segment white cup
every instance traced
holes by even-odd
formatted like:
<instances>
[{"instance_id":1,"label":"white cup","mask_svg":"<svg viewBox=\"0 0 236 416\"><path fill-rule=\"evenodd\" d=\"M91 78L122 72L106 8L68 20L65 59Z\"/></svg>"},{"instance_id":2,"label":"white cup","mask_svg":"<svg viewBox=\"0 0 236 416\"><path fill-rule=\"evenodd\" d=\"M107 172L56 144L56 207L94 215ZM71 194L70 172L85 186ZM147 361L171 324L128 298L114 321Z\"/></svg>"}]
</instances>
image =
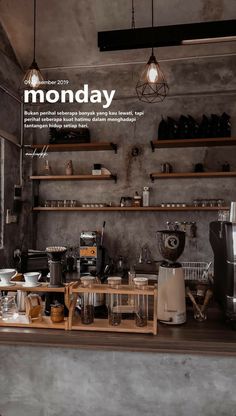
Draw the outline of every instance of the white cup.
<instances>
[{"instance_id":1,"label":"white cup","mask_svg":"<svg viewBox=\"0 0 236 416\"><path fill-rule=\"evenodd\" d=\"M236 223L236 202L231 202L230 213L230 222L235 223Z\"/></svg>"},{"instance_id":2,"label":"white cup","mask_svg":"<svg viewBox=\"0 0 236 416\"><path fill-rule=\"evenodd\" d=\"M17 275L17 271L14 269L0 269L0 275L1 283L4 285L9 285L11 279Z\"/></svg>"},{"instance_id":3,"label":"white cup","mask_svg":"<svg viewBox=\"0 0 236 416\"><path fill-rule=\"evenodd\" d=\"M38 283L39 278L41 277L41 273L37 272L29 272L24 274L25 281L25 285L28 286L36 286Z\"/></svg>"}]
</instances>

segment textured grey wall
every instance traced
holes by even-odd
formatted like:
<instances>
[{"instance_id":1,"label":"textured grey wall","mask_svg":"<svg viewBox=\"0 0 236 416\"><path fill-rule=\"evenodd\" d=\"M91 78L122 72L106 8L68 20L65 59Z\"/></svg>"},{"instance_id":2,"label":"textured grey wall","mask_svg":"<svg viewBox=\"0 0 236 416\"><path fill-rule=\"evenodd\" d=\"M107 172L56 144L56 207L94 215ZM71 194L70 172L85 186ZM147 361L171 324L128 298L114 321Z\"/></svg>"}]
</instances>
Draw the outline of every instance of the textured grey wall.
<instances>
[{"instance_id":1,"label":"textured grey wall","mask_svg":"<svg viewBox=\"0 0 236 416\"><path fill-rule=\"evenodd\" d=\"M205 416L235 416L236 402L235 394L236 372L236 365L235 358L209 357L183 355L123 352L112 352L73 350L30 347L0 346L0 412L2 416L88 416L92 415L101 416L141 416L145 414L149 416L197 416L201 414Z\"/></svg>"},{"instance_id":2,"label":"textured grey wall","mask_svg":"<svg viewBox=\"0 0 236 416\"><path fill-rule=\"evenodd\" d=\"M101 163L110 170L118 174L118 183L108 182L65 182L41 183L40 188L41 200L48 199L77 199L80 203L93 202L111 202L118 205L122 195L134 195L135 191L141 192L143 186L151 186L151 205L170 201L174 202L185 201L189 203L195 198L223 198L228 202L235 199L235 179L201 179L159 180L152 184L148 174L159 170L162 162L170 161L176 171L191 171L195 163L203 162L209 171L221 169L221 164L226 160L230 162L233 171L236 167L234 147L209 148L161 149L152 154L149 141L157 138L157 130L161 115L177 117L181 114L190 114L199 119L203 113L209 114L214 113L221 114L224 110L232 116L232 134L235 135L236 106L234 92L230 90L235 88L235 57L213 58L165 63L165 69L170 86L170 95L163 103L150 105L139 102L134 95L135 82L143 66L107 68L102 69L61 71L47 74L49 78L65 78L70 80L70 88L78 89L83 83L88 83L91 88L116 88L116 99L110 108L111 111L144 111L145 115L134 124L91 123L90 127L92 140L104 140L113 141L119 145L118 155L110 152L49 153L49 160L54 173L64 173L66 159L72 159L75 173L90 173L93 163ZM101 228L103 220L107 220L106 242L112 255L124 254L132 262L137 258L142 244L149 243L154 257L158 259L155 232L164 227L166 220L197 221L198 229L198 240L196 249L186 248L183 258L190 260L208 260L213 256L208 239L208 223L217 218L217 212L205 213L104 213L100 213L40 213L38 216L36 245L41 249L50 244L78 244L80 231ZM43 105L40 109L44 111L54 109L90 111L102 110L101 106L88 104L80 105L65 104L67 105ZM35 134L34 140L40 143L48 141L48 131L38 130ZM140 145L143 154L135 159L131 158L131 150L134 145ZM40 172L42 168L42 159L35 167L35 171Z\"/></svg>"}]
</instances>

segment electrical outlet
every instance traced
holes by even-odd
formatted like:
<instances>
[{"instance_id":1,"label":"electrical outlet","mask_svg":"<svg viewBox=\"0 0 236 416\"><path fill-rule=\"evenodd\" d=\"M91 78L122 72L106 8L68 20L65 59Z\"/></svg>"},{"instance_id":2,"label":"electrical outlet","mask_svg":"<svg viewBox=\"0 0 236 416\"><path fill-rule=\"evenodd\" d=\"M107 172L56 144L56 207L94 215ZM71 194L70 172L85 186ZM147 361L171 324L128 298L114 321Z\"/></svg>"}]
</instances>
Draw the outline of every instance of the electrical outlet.
<instances>
[{"instance_id":1,"label":"electrical outlet","mask_svg":"<svg viewBox=\"0 0 236 416\"><path fill-rule=\"evenodd\" d=\"M7 209L6 216L6 224L17 223L17 215L12 215L11 210L9 209Z\"/></svg>"}]
</instances>

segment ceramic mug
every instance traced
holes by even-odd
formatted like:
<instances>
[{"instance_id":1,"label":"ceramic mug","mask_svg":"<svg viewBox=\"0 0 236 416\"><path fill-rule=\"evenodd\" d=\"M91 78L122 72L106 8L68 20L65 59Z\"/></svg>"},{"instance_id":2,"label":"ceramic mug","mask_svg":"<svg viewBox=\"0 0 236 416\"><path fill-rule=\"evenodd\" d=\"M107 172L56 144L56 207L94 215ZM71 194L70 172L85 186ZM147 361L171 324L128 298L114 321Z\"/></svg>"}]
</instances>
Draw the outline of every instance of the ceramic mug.
<instances>
[{"instance_id":1,"label":"ceramic mug","mask_svg":"<svg viewBox=\"0 0 236 416\"><path fill-rule=\"evenodd\" d=\"M37 285L39 280L41 276L41 273L37 272L29 272L24 274L25 282L25 286L35 286Z\"/></svg>"},{"instance_id":2,"label":"ceramic mug","mask_svg":"<svg viewBox=\"0 0 236 416\"><path fill-rule=\"evenodd\" d=\"M17 275L17 271L14 269L0 269L0 274L1 284L4 285L9 285L11 279Z\"/></svg>"}]
</instances>

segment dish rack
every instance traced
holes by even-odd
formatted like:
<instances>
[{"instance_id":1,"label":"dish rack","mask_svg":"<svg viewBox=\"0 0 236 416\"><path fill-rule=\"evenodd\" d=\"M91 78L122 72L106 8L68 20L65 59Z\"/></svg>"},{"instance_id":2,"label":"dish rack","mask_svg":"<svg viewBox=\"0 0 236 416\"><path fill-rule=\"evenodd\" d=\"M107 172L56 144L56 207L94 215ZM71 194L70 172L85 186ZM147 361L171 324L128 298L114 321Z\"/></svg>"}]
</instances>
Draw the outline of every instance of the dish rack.
<instances>
[{"instance_id":1,"label":"dish rack","mask_svg":"<svg viewBox=\"0 0 236 416\"><path fill-rule=\"evenodd\" d=\"M208 270L207 269L209 262L181 262L184 271L184 275L185 281L195 281L199 283L208 284L212 283L212 277L213 271L212 264Z\"/></svg>"}]
</instances>

